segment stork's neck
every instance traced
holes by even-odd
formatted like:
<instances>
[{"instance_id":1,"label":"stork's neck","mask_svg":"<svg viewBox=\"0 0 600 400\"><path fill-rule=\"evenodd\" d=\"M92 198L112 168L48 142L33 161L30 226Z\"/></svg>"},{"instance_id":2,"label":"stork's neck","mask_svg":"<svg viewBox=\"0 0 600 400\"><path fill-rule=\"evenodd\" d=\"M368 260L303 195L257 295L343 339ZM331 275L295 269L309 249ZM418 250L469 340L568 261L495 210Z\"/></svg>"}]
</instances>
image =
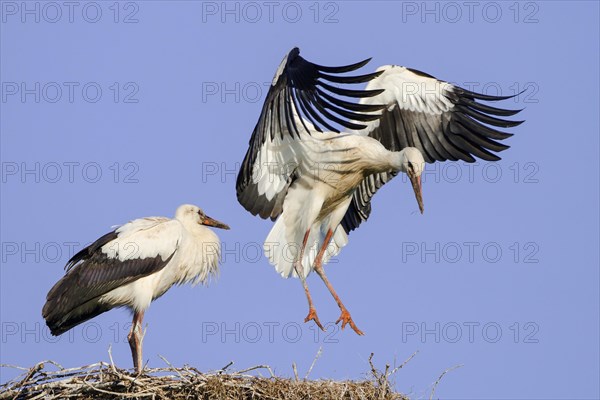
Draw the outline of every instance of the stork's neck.
<instances>
[{"instance_id":1,"label":"stork's neck","mask_svg":"<svg viewBox=\"0 0 600 400\"><path fill-rule=\"evenodd\" d=\"M377 173L393 171L394 172L406 172L407 158L405 150L404 149L400 151L393 151L385 150L385 153L379 154L379 157L373 158L372 157L370 161L372 170L371 173Z\"/></svg>"},{"instance_id":2,"label":"stork's neck","mask_svg":"<svg viewBox=\"0 0 600 400\"><path fill-rule=\"evenodd\" d=\"M361 167L362 171L369 175L373 173L380 173L392 171L397 172L405 172L406 164L406 153L405 149L398 152L388 150L377 140L367 136L362 136L356 135L351 137L354 142L353 145L357 154L361 160Z\"/></svg>"},{"instance_id":3,"label":"stork's neck","mask_svg":"<svg viewBox=\"0 0 600 400\"><path fill-rule=\"evenodd\" d=\"M395 172L406 172L406 152L404 149L398 152L388 152L387 162L390 168Z\"/></svg>"},{"instance_id":4,"label":"stork's neck","mask_svg":"<svg viewBox=\"0 0 600 400\"><path fill-rule=\"evenodd\" d=\"M197 222L190 218L186 215L177 215L176 214L175 219L181 223L185 229L191 232L193 232L197 230L200 226Z\"/></svg>"}]
</instances>

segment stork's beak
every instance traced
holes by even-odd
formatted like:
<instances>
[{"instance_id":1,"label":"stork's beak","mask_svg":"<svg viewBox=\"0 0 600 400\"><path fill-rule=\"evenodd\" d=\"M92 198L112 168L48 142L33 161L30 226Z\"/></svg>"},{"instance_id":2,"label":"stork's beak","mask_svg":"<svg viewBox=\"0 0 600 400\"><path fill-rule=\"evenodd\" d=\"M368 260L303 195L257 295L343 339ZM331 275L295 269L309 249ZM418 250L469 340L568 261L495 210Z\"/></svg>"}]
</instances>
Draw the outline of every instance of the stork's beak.
<instances>
[{"instance_id":1,"label":"stork's beak","mask_svg":"<svg viewBox=\"0 0 600 400\"><path fill-rule=\"evenodd\" d=\"M409 172L408 175L410 179L418 204L421 214L423 214L424 210L423 200L422 195L421 176L419 174L418 178L415 174Z\"/></svg>"},{"instance_id":2,"label":"stork's beak","mask_svg":"<svg viewBox=\"0 0 600 400\"><path fill-rule=\"evenodd\" d=\"M205 216L201 223L202 225L209 226L217 228L229 230L230 228L229 226L221 222L207 216Z\"/></svg>"}]
</instances>

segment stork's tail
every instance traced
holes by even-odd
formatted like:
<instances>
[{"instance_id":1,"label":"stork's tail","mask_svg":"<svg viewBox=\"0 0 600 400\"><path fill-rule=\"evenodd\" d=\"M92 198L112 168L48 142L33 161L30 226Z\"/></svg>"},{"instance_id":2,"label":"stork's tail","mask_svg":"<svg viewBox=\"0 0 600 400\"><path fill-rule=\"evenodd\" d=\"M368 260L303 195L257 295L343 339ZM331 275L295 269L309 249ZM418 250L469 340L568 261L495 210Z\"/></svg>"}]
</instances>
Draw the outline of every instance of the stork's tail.
<instances>
[{"instance_id":1,"label":"stork's tail","mask_svg":"<svg viewBox=\"0 0 600 400\"><path fill-rule=\"evenodd\" d=\"M283 278L298 277L294 267L295 261L299 254L304 238L304 232L291 233L287 231L283 215L278 218L266 239L264 245L264 251L269 261ZM302 262L304 277L307 277L313 269L314 262L319 250L323 245L327 230L323 223L315 223L311 228ZM324 264L328 262L330 258L338 254L343 247L348 243L347 235L340 224L337 228L324 254L323 259Z\"/></svg>"}]
</instances>

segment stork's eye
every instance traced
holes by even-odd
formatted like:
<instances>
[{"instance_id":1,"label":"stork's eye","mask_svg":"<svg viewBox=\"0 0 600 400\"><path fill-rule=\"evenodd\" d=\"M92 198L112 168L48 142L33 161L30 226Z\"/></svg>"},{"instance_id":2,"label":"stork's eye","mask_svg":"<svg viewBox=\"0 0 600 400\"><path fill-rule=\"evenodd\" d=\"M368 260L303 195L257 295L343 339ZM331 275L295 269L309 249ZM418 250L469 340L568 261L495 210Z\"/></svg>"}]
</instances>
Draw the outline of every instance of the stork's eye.
<instances>
[{"instance_id":1,"label":"stork's eye","mask_svg":"<svg viewBox=\"0 0 600 400\"><path fill-rule=\"evenodd\" d=\"M414 167L412 163L410 162L408 162L408 166L409 170L414 171Z\"/></svg>"}]
</instances>

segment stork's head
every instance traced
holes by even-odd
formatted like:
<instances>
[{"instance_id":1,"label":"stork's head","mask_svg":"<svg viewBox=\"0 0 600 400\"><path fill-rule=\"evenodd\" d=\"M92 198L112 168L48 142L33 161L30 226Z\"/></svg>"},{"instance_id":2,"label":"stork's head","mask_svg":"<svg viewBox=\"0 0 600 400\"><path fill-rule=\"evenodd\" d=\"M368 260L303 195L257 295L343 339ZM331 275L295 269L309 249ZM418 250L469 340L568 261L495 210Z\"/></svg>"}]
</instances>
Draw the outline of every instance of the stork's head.
<instances>
[{"instance_id":1,"label":"stork's head","mask_svg":"<svg viewBox=\"0 0 600 400\"><path fill-rule=\"evenodd\" d=\"M194 205L185 204L178 207L175 216L176 219L182 222L194 222L202 225L214 227L224 229L230 229L228 225L225 224L207 216L200 208Z\"/></svg>"},{"instance_id":2,"label":"stork's head","mask_svg":"<svg viewBox=\"0 0 600 400\"><path fill-rule=\"evenodd\" d=\"M425 161L421 152L417 148L411 147L407 147L401 151L401 171L406 173L410 180L419 206L420 212L424 213L424 208L422 196L421 175L424 169Z\"/></svg>"}]
</instances>

